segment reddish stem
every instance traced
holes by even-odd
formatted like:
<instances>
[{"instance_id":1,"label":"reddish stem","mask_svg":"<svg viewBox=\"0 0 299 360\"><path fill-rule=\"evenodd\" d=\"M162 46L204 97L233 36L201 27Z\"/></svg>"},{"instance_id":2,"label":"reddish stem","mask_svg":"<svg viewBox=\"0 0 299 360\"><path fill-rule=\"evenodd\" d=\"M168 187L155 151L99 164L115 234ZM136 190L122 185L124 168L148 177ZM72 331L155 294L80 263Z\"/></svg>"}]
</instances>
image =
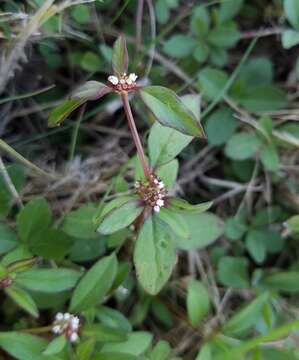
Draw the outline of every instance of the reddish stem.
<instances>
[{"instance_id":1,"label":"reddish stem","mask_svg":"<svg viewBox=\"0 0 299 360\"><path fill-rule=\"evenodd\" d=\"M149 178L151 173L146 160L142 144L139 137L138 133L133 116L130 105L127 92L122 92L121 95L122 100L124 108L129 125L134 142L137 149L137 152L141 163L143 168L144 174L146 178Z\"/></svg>"}]
</instances>

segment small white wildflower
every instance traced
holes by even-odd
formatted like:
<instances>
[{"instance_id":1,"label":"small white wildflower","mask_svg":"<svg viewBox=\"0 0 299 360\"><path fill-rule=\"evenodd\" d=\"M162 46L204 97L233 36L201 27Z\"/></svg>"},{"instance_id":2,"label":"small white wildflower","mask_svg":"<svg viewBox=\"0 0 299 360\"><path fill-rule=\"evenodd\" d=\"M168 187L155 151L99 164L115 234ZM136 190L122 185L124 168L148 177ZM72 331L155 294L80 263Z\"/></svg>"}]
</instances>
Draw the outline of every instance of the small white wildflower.
<instances>
[{"instance_id":1,"label":"small white wildflower","mask_svg":"<svg viewBox=\"0 0 299 360\"><path fill-rule=\"evenodd\" d=\"M114 75L110 75L108 78L108 81L112 83L113 85L117 85L119 83L119 79L115 76Z\"/></svg>"},{"instance_id":2,"label":"small white wildflower","mask_svg":"<svg viewBox=\"0 0 299 360\"><path fill-rule=\"evenodd\" d=\"M65 313L63 317L64 320L69 320L71 318L71 314L67 313Z\"/></svg>"},{"instance_id":3,"label":"small white wildflower","mask_svg":"<svg viewBox=\"0 0 299 360\"><path fill-rule=\"evenodd\" d=\"M76 342L79 338L78 334L75 332L74 332L70 335L69 339L72 343Z\"/></svg>"},{"instance_id":4,"label":"small white wildflower","mask_svg":"<svg viewBox=\"0 0 299 360\"><path fill-rule=\"evenodd\" d=\"M164 206L164 200L160 199L158 201L157 199L156 205L158 205L160 207Z\"/></svg>"},{"instance_id":5,"label":"small white wildflower","mask_svg":"<svg viewBox=\"0 0 299 360\"><path fill-rule=\"evenodd\" d=\"M133 82L132 81L129 77L128 79L127 77L126 82L128 85L132 85Z\"/></svg>"},{"instance_id":6,"label":"small white wildflower","mask_svg":"<svg viewBox=\"0 0 299 360\"><path fill-rule=\"evenodd\" d=\"M59 325L55 325L52 329L52 332L55 334L60 334L62 329L61 328Z\"/></svg>"},{"instance_id":7,"label":"small white wildflower","mask_svg":"<svg viewBox=\"0 0 299 360\"><path fill-rule=\"evenodd\" d=\"M154 211L156 212L160 212L160 206L156 205L155 207L154 205Z\"/></svg>"},{"instance_id":8,"label":"small white wildflower","mask_svg":"<svg viewBox=\"0 0 299 360\"><path fill-rule=\"evenodd\" d=\"M139 188L140 186L140 182L138 181L136 181L134 185L136 187L134 188Z\"/></svg>"},{"instance_id":9,"label":"small white wildflower","mask_svg":"<svg viewBox=\"0 0 299 360\"><path fill-rule=\"evenodd\" d=\"M154 183L157 184L159 184L159 180L158 179L154 179Z\"/></svg>"},{"instance_id":10,"label":"small white wildflower","mask_svg":"<svg viewBox=\"0 0 299 360\"><path fill-rule=\"evenodd\" d=\"M125 84L126 82L126 80L122 78L119 80L120 84Z\"/></svg>"},{"instance_id":11,"label":"small white wildflower","mask_svg":"<svg viewBox=\"0 0 299 360\"><path fill-rule=\"evenodd\" d=\"M158 185L159 188L162 189L166 186L164 184L161 180Z\"/></svg>"},{"instance_id":12,"label":"small white wildflower","mask_svg":"<svg viewBox=\"0 0 299 360\"><path fill-rule=\"evenodd\" d=\"M60 312L56 314L55 320L60 321L64 318L63 314Z\"/></svg>"},{"instance_id":13,"label":"small white wildflower","mask_svg":"<svg viewBox=\"0 0 299 360\"><path fill-rule=\"evenodd\" d=\"M134 73L130 73L132 74L129 74L129 78L133 83L137 80L138 76Z\"/></svg>"}]
</instances>

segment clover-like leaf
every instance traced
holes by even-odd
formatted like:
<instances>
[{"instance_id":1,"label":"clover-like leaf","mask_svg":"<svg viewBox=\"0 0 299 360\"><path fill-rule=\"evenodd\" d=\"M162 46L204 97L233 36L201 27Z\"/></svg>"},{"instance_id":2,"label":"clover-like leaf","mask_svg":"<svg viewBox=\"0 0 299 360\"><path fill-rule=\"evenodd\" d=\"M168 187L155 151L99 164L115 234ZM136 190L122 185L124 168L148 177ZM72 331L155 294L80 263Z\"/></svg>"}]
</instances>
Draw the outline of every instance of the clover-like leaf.
<instances>
[{"instance_id":1,"label":"clover-like leaf","mask_svg":"<svg viewBox=\"0 0 299 360\"><path fill-rule=\"evenodd\" d=\"M175 129L184 134L199 137L204 137L204 130L194 115L186 106L178 96L170 89L160 86L148 86L143 88L140 91L141 98L157 119L162 125Z\"/></svg>"}]
</instances>

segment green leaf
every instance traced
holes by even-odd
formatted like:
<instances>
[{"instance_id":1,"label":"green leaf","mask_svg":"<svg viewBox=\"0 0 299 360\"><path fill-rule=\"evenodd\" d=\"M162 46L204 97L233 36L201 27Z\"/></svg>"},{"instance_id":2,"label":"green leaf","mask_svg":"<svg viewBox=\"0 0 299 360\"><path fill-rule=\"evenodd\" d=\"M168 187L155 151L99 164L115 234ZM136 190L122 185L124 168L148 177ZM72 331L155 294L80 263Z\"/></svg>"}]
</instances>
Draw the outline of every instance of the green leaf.
<instances>
[{"instance_id":1,"label":"green leaf","mask_svg":"<svg viewBox=\"0 0 299 360\"><path fill-rule=\"evenodd\" d=\"M125 332L130 332L132 331L132 327L130 323L124 315L119 311L105 306L101 306L98 310L96 314L97 317L101 322L103 324L110 327L123 330Z\"/></svg>"},{"instance_id":2,"label":"green leaf","mask_svg":"<svg viewBox=\"0 0 299 360\"><path fill-rule=\"evenodd\" d=\"M227 48L225 49L234 47L239 40L240 38L240 33L238 29L237 24L234 22L231 22L227 23L220 24L215 28L209 32L208 37L207 39L210 44L216 47Z\"/></svg>"},{"instance_id":3,"label":"green leaf","mask_svg":"<svg viewBox=\"0 0 299 360\"><path fill-rule=\"evenodd\" d=\"M97 341L102 342L113 342L111 343L117 342L121 342L127 340L127 336L126 336L125 332L115 328L106 326L101 324L88 324L90 325L85 325L82 329L82 333L84 337L92 337L96 339Z\"/></svg>"},{"instance_id":4,"label":"green leaf","mask_svg":"<svg viewBox=\"0 0 299 360\"><path fill-rule=\"evenodd\" d=\"M238 79L245 82L246 86L255 87L261 85L268 85L272 83L273 79L273 64L269 58L265 57L257 57L249 60L245 63L241 69L239 74Z\"/></svg>"},{"instance_id":5,"label":"green leaf","mask_svg":"<svg viewBox=\"0 0 299 360\"><path fill-rule=\"evenodd\" d=\"M244 220L237 216L235 217L230 217L226 219L225 224L225 236L231 240L237 240L241 239L246 232L248 228Z\"/></svg>"},{"instance_id":6,"label":"green leaf","mask_svg":"<svg viewBox=\"0 0 299 360\"><path fill-rule=\"evenodd\" d=\"M111 88L100 82L94 81L89 81L84 84L78 87L72 94L72 99L85 100L85 101L90 100L96 100L100 98L108 93L112 91Z\"/></svg>"},{"instance_id":7,"label":"green leaf","mask_svg":"<svg viewBox=\"0 0 299 360\"><path fill-rule=\"evenodd\" d=\"M233 0L235 1L230 1L222 2L220 6L219 13L219 18L221 22L224 22L233 19L240 11L241 10L244 3L244 0Z\"/></svg>"},{"instance_id":8,"label":"green leaf","mask_svg":"<svg viewBox=\"0 0 299 360\"><path fill-rule=\"evenodd\" d=\"M138 358L136 356L122 353L116 352L102 352L104 353L99 353L94 356L93 356L92 360L138 360Z\"/></svg>"},{"instance_id":9,"label":"green leaf","mask_svg":"<svg viewBox=\"0 0 299 360\"><path fill-rule=\"evenodd\" d=\"M27 292L15 285L13 285L5 289L5 293L19 306L31 315L36 318L40 315L39 314L37 307L34 301L30 295Z\"/></svg>"},{"instance_id":10,"label":"green leaf","mask_svg":"<svg viewBox=\"0 0 299 360\"><path fill-rule=\"evenodd\" d=\"M212 355L211 346L208 344L204 344L201 348L195 360L212 360Z\"/></svg>"},{"instance_id":11,"label":"green leaf","mask_svg":"<svg viewBox=\"0 0 299 360\"><path fill-rule=\"evenodd\" d=\"M119 76L120 75L127 72L128 68L128 53L126 45L126 41L125 36L122 35L118 37L118 38L115 42L113 47L112 62L112 67L115 74Z\"/></svg>"},{"instance_id":12,"label":"green leaf","mask_svg":"<svg viewBox=\"0 0 299 360\"><path fill-rule=\"evenodd\" d=\"M299 233L299 215L295 215L293 216L287 220L287 224L289 228L290 228L292 232L297 233Z\"/></svg>"},{"instance_id":13,"label":"green leaf","mask_svg":"<svg viewBox=\"0 0 299 360\"><path fill-rule=\"evenodd\" d=\"M222 67L228 64L229 57L228 54L228 50L225 48L215 47L211 47L209 48L210 56L210 60L211 64L217 67Z\"/></svg>"},{"instance_id":14,"label":"green leaf","mask_svg":"<svg viewBox=\"0 0 299 360\"><path fill-rule=\"evenodd\" d=\"M199 80L198 82L199 88L204 96L208 99L211 100L215 99L220 93L222 91L228 80L228 77L226 73L220 70L209 67L205 67L204 69L200 71L199 76Z\"/></svg>"},{"instance_id":15,"label":"green leaf","mask_svg":"<svg viewBox=\"0 0 299 360\"><path fill-rule=\"evenodd\" d=\"M266 256L266 249L264 235L265 234L263 231L252 229L247 233L246 240L245 244L248 251L255 261L260 264L265 260Z\"/></svg>"},{"instance_id":16,"label":"green leaf","mask_svg":"<svg viewBox=\"0 0 299 360\"><path fill-rule=\"evenodd\" d=\"M51 214L49 206L47 202L44 198L37 198L27 203L25 207L21 210L17 216L17 230L20 237L24 242L30 242L31 237L37 233L43 231L49 227L51 220Z\"/></svg>"},{"instance_id":17,"label":"green leaf","mask_svg":"<svg viewBox=\"0 0 299 360\"><path fill-rule=\"evenodd\" d=\"M70 311L75 312L79 312L83 310L86 310L95 305L100 303L104 297L111 287L117 272L117 260L114 254L110 255L101 259L89 269L85 275L84 275L75 289L72 296L70 307Z\"/></svg>"},{"instance_id":18,"label":"green leaf","mask_svg":"<svg viewBox=\"0 0 299 360\"><path fill-rule=\"evenodd\" d=\"M70 212L65 216L62 228L64 232L73 237L78 238L85 239L89 239L98 238L99 235L96 232L95 225L93 221L93 218L96 212L96 208L93 204L89 203L80 207L76 210Z\"/></svg>"},{"instance_id":19,"label":"green leaf","mask_svg":"<svg viewBox=\"0 0 299 360\"><path fill-rule=\"evenodd\" d=\"M168 128L170 127L165 127L156 122L152 127L150 132L148 141L150 161L152 167L156 167L166 163L173 159L192 141L193 137L185 135L174 129Z\"/></svg>"},{"instance_id":20,"label":"green leaf","mask_svg":"<svg viewBox=\"0 0 299 360\"><path fill-rule=\"evenodd\" d=\"M210 26L210 16L208 11L206 7L202 6L197 6L192 10L191 25L191 29L194 34L204 38L208 33Z\"/></svg>"},{"instance_id":21,"label":"green leaf","mask_svg":"<svg viewBox=\"0 0 299 360\"><path fill-rule=\"evenodd\" d=\"M164 325L169 329L173 327L173 315L166 305L162 302L158 300L160 299L154 298L156 299L151 299L151 311L153 315L158 321Z\"/></svg>"},{"instance_id":22,"label":"green leaf","mask_svg":"<svg viewBox=\"0 0 299 360\"><path fill-rule=\"evenodd\" d=\"M253 133L237 133L232 136L227 143L225 149L225 154L230 158L236 160L245 160L252 157L258 150L260 146L260 142L257 136Z\"/></svg>"},{"instance_id":23,"label":"green leaf","mask_svg":"<svg viewBox=\"0 0 299 360\"><path fill-rule=\"evenodd\" d=\"M178 34L174 34L164 43L163 47L163 51L168 55L172 57L180 59L185 57L191 54L193 50L196 45L196 40L189 36L185 35Z\"/></svg>"},{"instance_id":24,"label":"green leaf","mask_svg":"<svg viewBox=\"0 0 299 360\"><path fill-rule=\"evenodd\" d=\"M285 49L289 49L295 46L299 43L299 33L298 31L290 30L285 30L282 34L282 44L284 48Z\"/></svg>"},{"instance_id":25,"label":"green leaf","mask_svg":"<svg viewBox=\"0 0 299 360\"><path fill-rule=\"evenodd\" d=\"M299 4L297 0L284 0L284 9L286 16L288 20L295 29L299 30Z\"/></svg>"},{"instance_id":26,"label":"green leaf","mask_svg":"<svg viewBox=\"0 0 299 360\"><path fill-rule=\"evenodd\" d=\"M90 20L91 16L90 10L88 6L83 4L79 4L81 5L77 5L72 9L71 14L72 18L79 24L88 24Z\"/></svg>"},{"instance_id":27,"label":"green leaf","mask_svg":"<svg viewBox=\"0 0 299 360\"><path fill-rule=\"evenodd\" d=\"M190 321L193 326L198 326L200 323L206 316L209 312L210 308L210 301L208 292L205 286L201 282L194 280L189 283L187 291L187 307L188 317Z\"/></svg>"},{"instance_id":28,"label":"green leaf","mask_svg":"<svg viewBox=\"0 0 299 360\"><path fill-rule=\"evenodd\" d=\"M198 122L200 122L201 108L201 96L198 94L187 94L180 97L180 98L183 103L188 109L194 115Z\"/></svg>"},{"instance_id":29,"label":"green leaf","mask_svg":"<svg viewBox=\"0 0 299 360\"><path fill-rule=\"evenodd\" d=\"M47 260L61 260L71 251L71 247L74 241L66 234L62 230L56 229L48 229L35 235L30 239L30 249L34 254L42 257Z\"/></svg>"},{"instance_id":30,"label":"green leaf","mask_svg":"<svg viewBox=\"0 0 299 360\"><path fill-rule=\"evenodd\" d=\"M173 160L163 165L158 167L156 173L162 180L168 190L172 190L171 189L176 181L178 174L179 167L179 163L177 159L173 159Z\"/></svg>"},{"instance_id":31,"label":"green leaf","mask_svg":"<svg viewBox=\"0 0 299 360\"><path fill-rule=\"evenodd\" d=\"M163 207L162 207L160 211L157 215L157 216L162 222L166 224L166 226L169 226L172 231L177 235L181 237L186 238L190 236L188 227L183 217L177 212L167 208Z\"/></svg>"},{"instance_id":32,"label":"green leaf","mask_svg":"<svg viewBox=\"0 0 299 360\"><path fill-rule=\"evenodd\" d=\"M6 352L15 358L19 360L61 360L55 357L42 355L42 352L47 344L46 340L40 337L34 336L29 334L14 332L0 332L0 347Z\"/></svg>"},{"instance_id":33,"label":"green leaf","mask_svg":"<svg viewBox=\"0 0 299 360\"><path fill-rule=\"evenodd\" d=\"M128 339L124 342L114 343L109 344L109 343L104 344L101 350L102 353L111 352L118 352L124 354L136 356L140 356L146 352L150 346L152 341L152 334L144 331L137 331L128 335Z\"/></svg>"},{"instance_id":34,"label":"green leaf","mask_svg":"<svg viewBox=\"0 0 299 360\"><path fill-rule=\"evenodd\" d=\"M252 112L260 112L275 111L280 109L287 105L288 102L287 97L285 92L276 86L272 85L262 85L252 88L246 88L241 94L237 95L234 94L234 99L248 110Z\"/></svg>"},{"instance_id":35,"label":"green leaf","mask_svg":"<svg viewBox=\"0 0 299 360\"><path fill-rule=\"evenodd\" d=\"M48 121L48 126L51 127L55 127L61 125L62 122L76 109L86 101L87 100L77 99L68 99L64 101L56 108L50 113Z\"/></svg>"},{"instance_id":36,"label":"green leaf","mask_svg":"<svg viewBox=\"0 0 299 360\"><path fill-rule=\"evenodd\" d=\"M74 239L74 241L69 257L71 261L76 262L83 262L95 260L97 259L105 253L106 246L106 242L104 238L100 236L96 239L92 238L86 239Z\"/></svg>"},{"instance_id":37,"label":"green leaf","mask_svg":"<svg viewBox=\"0 0 299 360\"><path fill-rule=\"evenodd\" d=\"M223 230L223 226L221 221L218 217L213 214L209 213L191 213L182 212L182 216L186 222L189 229L190 236L187 238L175 237L174 241L179 248L185 250L201 249L211 244L222 234Z\"/></svg>"},{"instance_id":38,"label":"green leaf","mask_svg":"<svg viewBox=\"0 0 299 360\"><path fill-rule=\"evenodd\" d=\"M261 159L261 160L264 166L268 171L272 171L275 172L279 170L279 158L277 150L274 144L266 144L261 150L261 155L260 153Z\"/></svg>"},{"instance_id":39,"label":"green leaf","mask_svg":"<svg viewBox=\"0 0 299 360\"><path fill-rule=\"evenodd\" d=\"M174 245L169 232L158 221L157 215L153 213L145 222L141 228L138 237L135 247L134 256L134 261L136 268L138 279L144 289L149 293L153 295L157 294L165 284L169 278L176 261L176 255Z\"/></svg>"},{"instance_id":40,"label":"green leaf","mask_svg":"<svg viewBox=\"0 0 299 360\"><path fill-rule=\"evenodd\" d=\"M94 353L95 346L96 342L94 338L89 338L87 339L82 341L82 339L78 345L77 344L76 351L76 360L83 360L90 359L92 354Z\"/></svg>"},{"instance_id":41,"label":"green leaf","mask_svg":"<svg viewBox=\"0 0 299 360\"><path fill-rule=\"evenodd\" d=\"M224 285L228 287L237 288L248 288L249 286L248 272L247 270L248 264L247 259L242 257L237 257L225 256L220 259L218 265L218 269L217 273L219 281Z\"/></svg>"},{"instance_id":42,"label":"green leaf","mask_svg":"<svg viewBox=\"0 0 299 360\"><path fill-rule=\"evenodd\" d=\"M161 124L168 127L173 128L187 135L202 137L204 136L204 132L193 113L188 109L177 95L170 89L160 86L148 86L143 88L140 91L141 98Z\"/></svg>"},{"instance_id":43,"label":"green leaf","mask_svg":"<svg viewBox=\"0 0 299 360\"><path fill-rule=\"evenodd\" d=\"M68 269L58 268L60 269L34 269L18 274L16 279L16 283L25 288L29 290L42 292L49 293L54 293L64 291L73 288L76 284L81 275L81 273L77 271Z\"/></svg>"},{"instance_id":44,"label":"green leaf","mask_svg":"<svg viewBox=\"0 0 299 360\"><path fill-rule=\"evenodd\" d=\"M88 72L96 72L100 71L101 65L102 64L101 59L97 53L90 51L86 51L88 52L85 52L81 60L80 64L83 69Z\"/></svg>"},{"instance_id":45,"label":"green leaf","mask_svg":"<svg viewBox=\"0 0 299 360\"><path fill-rule=\"evenodd\" d=\"M183 210L185 210L196 213L201 213L206 211L212 206L213 202L207 202L194 205L189 203L185 200L180 198L170 197L168 200L171 207Z\"/></svg>"},{"instance_id":46,"label":"green leaf","mask_svg":"<svg viewBox=\"0 0 299 360\"><path fill-rule=\"evenodd\" d=\"M263 307L269 299L269 293L263 293L253 300L250 304L245 306L243 309L236 312L235 315L224 324L223 329L224 334L231 336L239 336L252 327L256 325L261 316L262 311Z\"/></svg>"},{"instance_id":47,"label":"green leaf","mask_svg":"<svg viewBox=\"0 0 299 360\"><path fill-rule=\"evenodd\" d=\"M165 340L160 340L156 345L152 351L149 356L149 360L168 360L170 356L171 352L171 348L168 342L164 341Z\"/></svg>"},{"instance_id":48,"label":"green leaf","mask_svg":"<svg viewBox=\"0 0 299 360\"><path fill-rule=\"evenodd\" d=\"M284 272L278 272L271 274L267 276L263 279L263 283L267 288L272 289L286 293L295 293L299 292L299 272L293 271L286 271Z\"/></svg>"},{"instance_id":49,"label":"green leaf","mask_svg":"<svg viewBox=\"0 0 299 360\"><path fill-rule=\"evenodd\" d=\"M193 51L193 57L200 63L202 63L206 61L210 53L210 49L208 45L202 41L201 42L197 44L197 45Z\"/></svg>"},{"instance_id":50,"label":"green leaf","mask_svg":"<svg viewBox=\"0 0 299 360\"><path fill-rule=\"evenodd\" d=\"M110 201L103 206L100 204L99 208L98 208L96 213L93 217L93 222L94 224L98 224L101 219L112 210L118 208L126 203L130 201L137 200L138 198L137 196L133 195L128 195L126 196L120 196Z\"/></svg>"},{"instance_id":51,"label":"green leaf","mask_svg":"<svg viewBox=\"0 0 299 360\"><path fill-rule=\"evenodd\" d=\"M205 128L207 136L208 142L212 145L222 145L226 143L231 137L234 133L238 125L236 120L233 115L233 111L226 107L222 107L215 111L207 118Z\"/></svg>"},{"instance_id":52,"label":"green leaf","mask_svg":"<svg viewBox=\"0 0 299 360\"><path fill-rule=\"evenodd\" d=\"M0 223L0 255L4 254L15 248L18 244L17 238L16 235L6 224Z\"/></svg>"},{"instance_id":53,"label":"green leaf","mask_svg":"<svg viewBox=\"0 0 299 360\"><path fill-rule=\"evenodd\" d=\"M67 344L67 341L65 335L61 335L61 336L54 338L55 339L51 341L43 352L44 355L53 355L58 354L63 351Z\"/></svg>"},{"instance_id":54,"label":"green leaf","mask_svg":"<svg viewBox=\"0 0 299 360\"><path fill-rule=\"evenodd\" d=\"M112 210L105 215L97 230L100 234L110 234L122 229L130 225L142 212L144 208L140 205L138 201L130 201Z\"/></svg>"}]
</instances>

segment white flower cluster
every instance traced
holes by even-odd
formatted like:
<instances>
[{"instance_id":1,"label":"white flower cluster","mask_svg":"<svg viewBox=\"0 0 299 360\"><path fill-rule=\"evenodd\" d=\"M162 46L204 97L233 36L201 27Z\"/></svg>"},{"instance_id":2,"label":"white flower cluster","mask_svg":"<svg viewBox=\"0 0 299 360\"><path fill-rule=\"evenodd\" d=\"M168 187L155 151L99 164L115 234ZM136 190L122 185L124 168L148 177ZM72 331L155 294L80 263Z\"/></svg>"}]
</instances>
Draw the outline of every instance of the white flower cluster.
<instances>
[{"instance_id":1,"label":"white flower cluster","mask_svg":"<svg viewBox=\"0 0 299 360\"><path fill-rule=\"evenodd\" d=\"M161 207L165 206L164 205L164 202L163 197L164 199L164 195L163 193L159 193L158 195L158 199L156 200L156 204L153 208L155 212L159 212ZM160 190L164 190L165 189L165 185L164 185L163 181L159 181L158 179L154 179L154 182Z\"/></svg>"},{"instance_id":2,"label":"white flower cluster","mask_svg":"<svg viewBox=\"0 0 299 360\"><path fill-rule=\"evenodd\" d=\"M122 85L130 85L128 86L134 85L138 77L135 73L130 73L127 77L127 74L126 73L122 74L120 78L114 75L110 75L107 80L115 86L119 84Z\"/></svg>"},{"instance_id":3,"label":"white flower cluster","mask_svg":"<svg viewBox=\"0 0 299 360\"><path fill-rule=\"evenodd\" d=\"M78 332L79 331L80 321L78 317L68 313L57 313L55 317L55 320L53 324L52 331L55 334L59 335L63 334L68 338L70 342L75 342L79 339Z\"/></svg>"},{"instance_id":4,"label":"white flower cluster","mask_svg":"<svg viewBox=\"0 0 299 360\"><path fill-rule=\"evenodd\" d=\"M161 207L165 205L164 198L167 193L167 191L163 182L158 176L152 174L147 182L141 181L136 181L135 188L138 194L144 201L147 205L152 207L155 212L159 212Z\"/></svg>"}]
</instances>

